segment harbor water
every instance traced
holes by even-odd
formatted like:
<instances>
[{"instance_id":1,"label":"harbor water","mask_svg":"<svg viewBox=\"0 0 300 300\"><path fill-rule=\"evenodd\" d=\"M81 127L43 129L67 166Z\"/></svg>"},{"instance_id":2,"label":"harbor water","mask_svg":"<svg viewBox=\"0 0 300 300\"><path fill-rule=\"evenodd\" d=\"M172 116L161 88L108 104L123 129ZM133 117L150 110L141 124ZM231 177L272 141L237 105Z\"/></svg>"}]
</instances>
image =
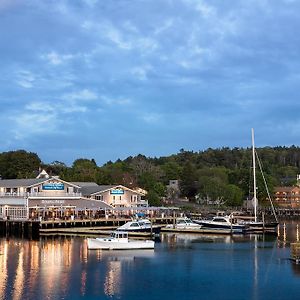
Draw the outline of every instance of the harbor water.
<instances>
[{"instance_id":1,"label":"harbor water","mask_svg":"<svg viewBox=\"0 0 300 300\"><path fill-rule=\"evenodd\" d=\"M0 299L126 299L130 300L165 299L290 299L300 299L300 266L293 263L290 259L290 243L299 240L299 230L300 222L288 222L279 226L278 237L267 235L224 236L162 233L160 241L156 241L155 250L139 250L113 251L87 250L86 237L42 237L38 240L30 240L15 238L0 238Z\"/></svg>"}]
</instances>

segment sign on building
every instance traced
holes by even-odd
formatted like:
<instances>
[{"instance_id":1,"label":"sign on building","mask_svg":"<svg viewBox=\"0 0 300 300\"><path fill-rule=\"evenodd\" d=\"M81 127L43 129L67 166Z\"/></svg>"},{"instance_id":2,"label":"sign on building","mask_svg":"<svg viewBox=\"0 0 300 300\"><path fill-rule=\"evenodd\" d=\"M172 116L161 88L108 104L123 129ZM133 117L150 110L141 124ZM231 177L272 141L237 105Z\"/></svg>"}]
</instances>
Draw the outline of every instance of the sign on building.
<instances>
[{"instance_id":1,"label":"sign on building","mask_svg":"<svg viewBox=\"0 0 300 300\"><path fill-rule=\"evenodd\" d=\"M64 184L60 182L53 182L51 183L43 184L42 187L43 190L64 190Z\"/></svg>"},{"instance_id":2,"label":"sign on building","mask_svg":"<svg viewBox=\"0 0 300 300\"><path fill-rule=\"evenodd\" d=\"M110 194L115 195L120 195L124 194L124 190L120 188L116 188L118 189L114 189L110 190Z\"/></svg>"}]
</instances>

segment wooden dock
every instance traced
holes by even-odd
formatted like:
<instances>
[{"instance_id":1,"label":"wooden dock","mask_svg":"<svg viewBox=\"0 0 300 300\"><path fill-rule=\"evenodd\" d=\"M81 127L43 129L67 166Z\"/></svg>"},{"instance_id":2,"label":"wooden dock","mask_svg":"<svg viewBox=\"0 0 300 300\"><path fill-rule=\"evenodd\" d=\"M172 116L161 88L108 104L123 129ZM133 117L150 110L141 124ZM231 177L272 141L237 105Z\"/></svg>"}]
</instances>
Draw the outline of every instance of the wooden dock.
<instances>
[{"instance_id":1,"label":"wooden dock","mask_svg":"<svg viewBox=\"0 0 300 300\"><path fill-rule=\"evenodd\" d=\"M64 235L66 234L69 235L84 235L88 236L103 235L107 236L111 234L117 227L113 226L105 226L99 227L89 227L67 228L57 228L39 229L40 235ZM128 232L128 235L134 237L149 237L153 236L153 232Z\"/></svg>"},{"instance_id":2,"label":"wooden dock","mask_svg":"<svg viewBox=\"0 0 300 300\"><path fill-rule=\"evenodd\" d=\"M49 220L45 221L29 220L0 220L0 236L7 236L5 237L13 236L35 238L37 238L41 235L87 235L91 236L100 235L110 235L111 232L131 219L125 218L103 218L101 219L86 219L64 220ZM153 232L136 232L134 233L130 233L129 236L144 237L149 237L153 236ZM154 224L152 228L160 227L162 226ZM156 220L152 220L153 223L158 221Z\"/></svg>"},{"instance_id":3,"label":"wooden dock","mask_svg":"<svg viewBox=\"0 0 300 300\"><path fill-rule=\"evenodd\" d=\"M38 238L39 235L40 223L39 221L25 220L0 220L0 236L7 236L5 237L14 236L23 237Z\"/></svg>"}]
</instances>

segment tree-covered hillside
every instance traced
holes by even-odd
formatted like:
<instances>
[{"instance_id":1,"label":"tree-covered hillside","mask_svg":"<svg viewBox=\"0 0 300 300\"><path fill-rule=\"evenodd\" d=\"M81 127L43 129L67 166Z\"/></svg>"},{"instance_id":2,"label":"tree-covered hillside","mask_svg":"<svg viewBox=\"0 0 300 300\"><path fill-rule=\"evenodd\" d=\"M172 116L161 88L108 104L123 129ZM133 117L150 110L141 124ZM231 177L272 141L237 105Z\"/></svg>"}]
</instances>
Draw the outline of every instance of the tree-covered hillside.
<instances>
[{"instance_id":1,"label":"tree-covered hillside","mask_svg":"<svg viewBox=\"0 0 300 300\"><path fill-rule=\"evenodd\" d=\"M22 150L0 153L0 174L3 179L10 178L27 178L36 176L42 167L51 175L58 175L63 179L69 181L92 181L101 184L121 184L133 188L138 186L147 190L150 203L156 205L160 204L162 197L174 197L174 194L167 193L166 186L170 180L180 179L180 197L186 197L192 201L207 202L213 201L233 206L241 204L242 200L251 195L250 191L252 174L251 159L251 149L237 148L223 148L221 149L208 149L200 152L186 151L182 148L179 153L166 157L152 158L139 155L114 162L109 161L102 166L97 166L95 160L80 158L74 161L71 167L66 166L63 162L55 161L50 164L43 164L37 154ZM264 174L267 180L270 190L276 185L293 185L296 181L296 176L300 171L300 148L295 146L289 147L266 147L256 149L264 170ZM258 172L258 187L260 200L265 198L262 176Z\"/></svg>"}]
</instances>

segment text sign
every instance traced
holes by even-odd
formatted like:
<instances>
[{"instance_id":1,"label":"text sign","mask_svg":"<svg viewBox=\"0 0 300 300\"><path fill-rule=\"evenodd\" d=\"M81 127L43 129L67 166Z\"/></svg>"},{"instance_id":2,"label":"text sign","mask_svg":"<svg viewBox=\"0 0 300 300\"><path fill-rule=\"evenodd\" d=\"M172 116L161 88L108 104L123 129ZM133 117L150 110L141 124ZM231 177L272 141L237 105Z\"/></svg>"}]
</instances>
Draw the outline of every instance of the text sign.
<instances>
[{"instance_id":1,"label":"text sign","mask_svg":"<svg viewBox=\"0 0 300 300\"><path fill-rule=\"evenodd\" d=\"M55 183L51 183L43 184L42 189L45 190L64 190L64 184L59 182Z\"/></svg>"},{"instance_id":2,"label":"text sign","mask_svg":"<svg viewBox=\"0 0 300 300\"><path fill-rule=\"evenodd\" d=\"M124 190L122 189L112 189L114 190L110 190L110 194L115 195L120 195L124 194Z\"/></svg>"},{"instance_id":3,"label":"text sign","mask_svg":"<svg viewBox=\"0 0 300 300\"><path fill-rule=\"evenodd\" d=\"M63 204L66 202L63 200L42 200L41 203L44 204Z\"/></svg>"}]
</instances>

